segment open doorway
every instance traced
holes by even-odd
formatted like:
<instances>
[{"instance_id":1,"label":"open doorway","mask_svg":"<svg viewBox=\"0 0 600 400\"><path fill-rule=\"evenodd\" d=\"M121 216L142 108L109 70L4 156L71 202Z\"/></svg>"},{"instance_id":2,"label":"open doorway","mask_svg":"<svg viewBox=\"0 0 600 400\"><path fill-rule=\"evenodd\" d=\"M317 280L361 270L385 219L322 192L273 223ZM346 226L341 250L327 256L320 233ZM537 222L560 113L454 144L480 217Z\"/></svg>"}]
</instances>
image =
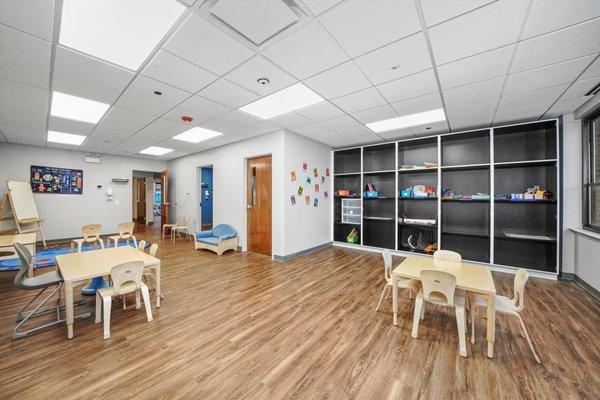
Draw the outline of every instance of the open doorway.
<instances>
[{"instance_id":1,"label":"open doorway","mask_svg":"<svg viewBox=\"0 0 600 400\"><path fill-rule=\"evenodd\" d=\"M201 225L201 230L210 230L213 226L213 198L214 194L213 181L213 167L211 166L200 167L199 179L200 177L199 188L199 210Z\"/></svg>"},{"instance_id":2,"label":"open doorway","mask_svg":"<svg viewBox=\"0 0 600 400\"><path fill-rule=\"evenodd\" d=\"M133 221L139 224L160 226L160 220L161 214L160 203L162 199L163 190L161 183L161 173L142 171L133 171L132 176L132 217Z\"/></svg>"}]
</instances>

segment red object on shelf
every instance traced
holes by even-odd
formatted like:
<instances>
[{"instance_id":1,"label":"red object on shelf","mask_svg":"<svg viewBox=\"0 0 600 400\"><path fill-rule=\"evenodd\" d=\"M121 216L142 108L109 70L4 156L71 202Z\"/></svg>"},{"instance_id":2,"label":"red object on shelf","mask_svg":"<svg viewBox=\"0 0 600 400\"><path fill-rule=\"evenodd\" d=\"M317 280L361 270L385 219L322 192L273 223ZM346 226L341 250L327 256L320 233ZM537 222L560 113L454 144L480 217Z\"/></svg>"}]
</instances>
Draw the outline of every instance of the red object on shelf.
<instances>
[{"instance_id":1,"label":"red object on shelf","mask_svg":"<svg viewBox=\"0 0 600 400\"><path fill-rule=\"evenodd\" d=\"M337 195L340 197L346 197L350 196L350 190L340 189L339 188Z\"/></svg>"}]
</instances>

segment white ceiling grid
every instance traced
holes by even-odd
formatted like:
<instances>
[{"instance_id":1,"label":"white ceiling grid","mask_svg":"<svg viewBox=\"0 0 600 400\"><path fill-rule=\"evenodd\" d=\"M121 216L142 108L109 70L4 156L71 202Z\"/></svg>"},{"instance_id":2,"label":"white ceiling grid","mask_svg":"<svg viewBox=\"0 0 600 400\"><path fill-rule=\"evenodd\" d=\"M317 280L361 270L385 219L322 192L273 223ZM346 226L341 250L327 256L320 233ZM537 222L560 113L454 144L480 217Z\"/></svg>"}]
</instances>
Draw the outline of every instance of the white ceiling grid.
<instances>
[{"instance_id":1,"label":"white ceiling grid","mask_svg":"<svg viewBox=\"0 0 600 400\"><path fill-rule=\"evenodd\" d=\"M286 0L252 2L252 9L236 8L236 0L178 0L187 10L136 72L57 44L61 1L45 0L1 0L0 5L0 141L44 146L47 129L89 136L79 150L144 157L138 150L155 145L176 150L157 159L170 159L284 128L334 147L382 142L505 123L554 117L573 111L590 98L584 95L600 81L600 0L467 0L456 2L433 0ZM325 98L325 102L265 121L236 110L240 107L300 81ZM51 89L112 105L97 125L48 116ZM366 123L444 107L448 121L377 134L364 127ZM217 130L225 135L197 144L180 142L170 138L194 126ZM182 123L181 115L191 115L193 122ZM258 78L269 78L269 85L258 84ZM74 148L53 143L53 147Z\"/></svg>"}]
</instances>

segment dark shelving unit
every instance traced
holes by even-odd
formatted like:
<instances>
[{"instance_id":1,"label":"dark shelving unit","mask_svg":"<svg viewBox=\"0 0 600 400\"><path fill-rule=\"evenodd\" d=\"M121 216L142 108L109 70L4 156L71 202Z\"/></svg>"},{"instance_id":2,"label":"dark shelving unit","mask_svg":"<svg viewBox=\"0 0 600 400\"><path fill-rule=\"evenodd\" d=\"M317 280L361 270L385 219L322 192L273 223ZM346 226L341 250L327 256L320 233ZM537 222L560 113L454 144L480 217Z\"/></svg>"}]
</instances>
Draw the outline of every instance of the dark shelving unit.
<instances>
[{"instance_id":1,"label":"dark shelving unit","mask_svg":"<svg viewBox=\"0 0 600 400\"><path fill-rule=\"evenodd\" d=\"M360 199L361 193L361 181L362 177L361 164L361 148L355 148L334 153L334 195L333 199L334 205L334 227L333 232L335 241L346 242L348 234L354 229L358 230L360 240L360 225L345 223L342 222L342 199L349 198ZM339 189L347 189L355 194L352 196L338 196L337 193Z\"/></svg>"},{"instance_id":2,"label":"dark shelving unit","mask_svg":"<svg viewBox=\"0 0 600 400\"><path fill-rule=\"evenodd\" d=\"M498 267L525 268L542 273L558 274L559 270L558 250L561 243L559 227L561 205L559 193L560 185L558 139L558 120L542 121L413 139L334 152L334 188L348 188L356 193L362 206L361 244L369 246L423 254L423 249L414 249L409 244L417 245L420 237L423 244L438 243L438 248L458 251L464 260L494 264ZM510 193L523 193L535 184L551 192L551 198L510 200ZM429 197L400 197L400 191L417 185L434 187L437 195ZM334 197L334 240L344 242L350 227L340 223L338 208L339 199ZM489 198L442 198L443 189L451 189L455 195L488 194ZM363 198L367 183L372 183L380 194L377 198ZM404 217L415 220L435 220L435 225L403 223Z\"/></svg>"}]
</instances>

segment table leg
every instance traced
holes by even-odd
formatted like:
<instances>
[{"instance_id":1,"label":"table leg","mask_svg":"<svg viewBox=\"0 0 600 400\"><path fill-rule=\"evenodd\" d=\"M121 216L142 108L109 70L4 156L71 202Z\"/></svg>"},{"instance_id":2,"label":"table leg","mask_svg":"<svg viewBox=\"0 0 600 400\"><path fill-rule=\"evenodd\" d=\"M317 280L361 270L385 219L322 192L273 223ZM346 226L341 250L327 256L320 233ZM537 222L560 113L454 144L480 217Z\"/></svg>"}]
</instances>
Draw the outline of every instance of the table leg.
<instances>
[{"instance_id":1,"label":"table leg","mask_svg":"<svg viewBox=\"0 0 600 400\"><path fill-rule=\"evenodd\" d=\"M160 306L161 294L161 270L160 263L155 266L155 271L156 291L156 298L157 308L161 307Z\"/></svg>"},{"instance_id":2,"label":"table leg","mask_svg":"<svg viewBox=\"0 0 600 400\"><path fill-rule=\"evenodd\" d=\"M393 323L394 325L398 325L397 317L398 307L398 290L397 279L396 277L392 275L392 295L393 317Z\"/></svg>"},{"instance_id":3,"label":"table leg","mask_svg":"<svg viewBox=\"0 0 600 400\"><path fill-rule=\"evenodd\" d=\"M74 311L73 296L73 284L69 282L64 283L65 296L66 316L66 320L68 333L67 337L69 339L73 338Z\"/></svg>"},{"instance_id":4,"label":"table leg","mask_svg":"<svg viewBox=\"0 0 600 400\"><path fill-rule=\"evenodd\" d=\"M495 330L495 294L491 294L488 296L487 313L487 340L488 344L487 351L487 355L489 358L493 358L494 354Z\"/></svg>"}]
</instances>

